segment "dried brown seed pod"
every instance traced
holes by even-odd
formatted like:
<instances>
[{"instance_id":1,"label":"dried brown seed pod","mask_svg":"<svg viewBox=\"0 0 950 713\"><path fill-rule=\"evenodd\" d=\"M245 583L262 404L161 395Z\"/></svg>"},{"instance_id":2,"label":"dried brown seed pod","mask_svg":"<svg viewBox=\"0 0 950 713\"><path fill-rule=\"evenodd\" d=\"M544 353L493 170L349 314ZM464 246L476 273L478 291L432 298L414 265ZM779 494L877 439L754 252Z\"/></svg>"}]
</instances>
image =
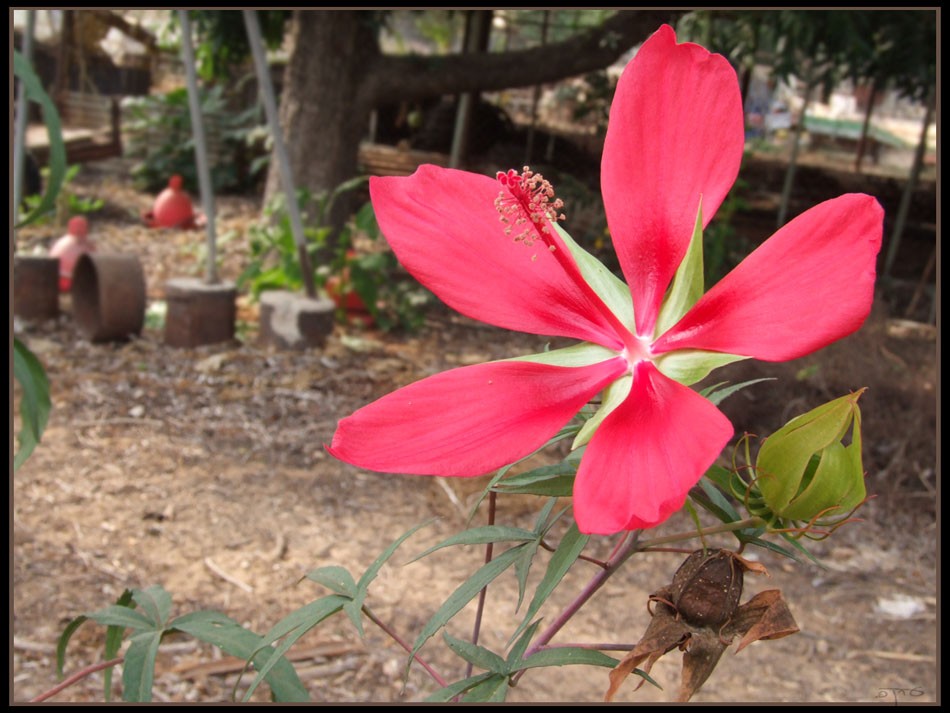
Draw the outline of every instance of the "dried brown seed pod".
<instances>
[{"instance_id":1,"label":"dried brown seed pod","mask_svg":"<svg viewBox=\"0 0 950 713\"><path fill-rule=\"evenodd\" d=\"M738 607L743 588L744 568L732 552L725 550L701 550L694 552L685 560L674 575L671 585L672 602L685 621L694 626L720 627L732 618Z\"/></svg>"}]
</instances>

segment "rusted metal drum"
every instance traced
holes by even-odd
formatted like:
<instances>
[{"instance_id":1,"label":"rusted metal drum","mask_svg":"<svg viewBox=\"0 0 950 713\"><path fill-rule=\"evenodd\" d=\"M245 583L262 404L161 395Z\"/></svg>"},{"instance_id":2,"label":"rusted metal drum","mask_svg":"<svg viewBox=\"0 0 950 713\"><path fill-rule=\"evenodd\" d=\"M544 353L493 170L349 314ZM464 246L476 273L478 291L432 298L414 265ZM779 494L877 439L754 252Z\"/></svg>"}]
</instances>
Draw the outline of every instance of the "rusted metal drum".
<instances>
[{"instance_id":1,"label":"rusted metal drum","mask_svg":"<svg viewBox=\"0 0 950 713\"><path fill-rule=\"evenodd\" d=\"M15 255L14 260L14 269L13 280L14 284L13 307L14 315L24 320L39 322L57 318L59 314L59 258L44 256L27 256Z\"/></svg>"},{"instance_id":2,"label":"rusted metal drum","mask_svg":"<svg viewBox=\"0 0 950 713\"><path fill-rule=\"evenodd\" d=\"M140 333L144 325L146 301L146 294L144 272L138 257L133 255L88 253L81 256L75 266L71 290L74 318L81 332L92 342L121 341Z\"/></svg>"}]
</instances>

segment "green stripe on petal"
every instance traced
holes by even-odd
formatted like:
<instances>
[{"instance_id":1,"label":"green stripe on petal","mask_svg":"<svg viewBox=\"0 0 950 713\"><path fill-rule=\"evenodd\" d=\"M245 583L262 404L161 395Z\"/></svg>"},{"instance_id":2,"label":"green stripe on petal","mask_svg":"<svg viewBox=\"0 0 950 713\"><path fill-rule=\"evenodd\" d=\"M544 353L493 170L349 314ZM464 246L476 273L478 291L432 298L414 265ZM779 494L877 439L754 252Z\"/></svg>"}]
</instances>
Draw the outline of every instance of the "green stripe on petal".
<instances>
[{"instance_id":1,"label":"green stripe on petal","mask_svg":"<svg viewBox=\"0 0 950 713\"><path fill-rule=\"evenodd\" d=\"M611 383L604 391L602 404L594 415L583 425L572 443L572 450L587 444L593 436L596 430L603 420L626 399L632 389L633 375L628 374Z\"/></svg>"},{"instance_id":2,"label":"green stripe on petal","mask_svg":"<svg viewBox=\"0 0 950 713\"><path fill-rule=\"evenodd\" d=\"M700 206L698 211L693 234L688 250L674 276L671 287L663 301L655 328L655 336L658 337L682 318L704 293L704 274L702 215L702 201L700 197Z\"/></svg>"},{"instance_id":3,"label":"green stripe on petal","mask_svg":"<svg viewBox=\"0 0 950 713\"><path fill-rule=\"evenodd\" d=\"M667 377L684 385L688 386L702 380L715 369L730 363L742 360L749 357L700 350L679 350L662 355L654 360L659 371Z\"/></svg>"},{"instance_id":4,"label":"green stripe on petal","mask_svg":"<svg viewBox=\"0 0 950 713\"><path fill-rule=\"evenodd\" d=\"M569 347L508 359L503 361L525 361L543 364L568 367L581 367L590 366L617 357L618 352L594 343L584 342Z\"/></svg>"},{"instance_id":5,"label":"green stripe on petal","mask_svg":"<svg viewBox=\"0 0 950 713\"><path fill-rule=\"evenodd\" d=\"M630 290L626 283L615 275L595 257L578 245L568 233L557 223L552 223L558 234L568 248L585 280L619 320L633 332L634 328L634 307Z\"/></svg>"}]
</instances>

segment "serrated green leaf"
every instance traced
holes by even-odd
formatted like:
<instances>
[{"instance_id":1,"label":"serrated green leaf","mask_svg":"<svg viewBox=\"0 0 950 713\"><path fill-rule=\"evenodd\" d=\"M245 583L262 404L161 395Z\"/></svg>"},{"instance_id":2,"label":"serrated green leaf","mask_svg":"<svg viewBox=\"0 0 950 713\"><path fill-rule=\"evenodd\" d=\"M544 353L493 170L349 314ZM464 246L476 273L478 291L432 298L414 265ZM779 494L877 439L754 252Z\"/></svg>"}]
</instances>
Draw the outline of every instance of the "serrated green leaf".
<instances>
[{"instance_id":1,"label":"serrated green leaf","mask_svg":"<svg viewBox=\"0 0 950 713\"><path fill-rule=\"evenodd\" d=\"M530 543L525 543L521 556L515 561L514 568L519 587L519 591L515 609L516 612L520 609L526 589L528 576L532 564L540 543L540 539L533 539Z\"/></svg>"},{"instance_id":2,"label":"serrated green leaf","mask_svg":"<svg viewBox=\"0 0 950 713\"><path fill-rule=\"evenodd\" d=\"M437 702L448 702L460 694L465 692L496 674L490 672L486 672L462 680L449 685L435 692L425 699L424 702L432 703Z\"/></svg>"},{"instance_id":3,"label":"serrated green leaf","mask_svg":"<svg viewBox=\"0 0 950 713\"><path fill-rule=\"evenodd\" d=\"M248 701L253 693L270 671L282 658L285 653L300 638L318 624L342 609L349 600L338 595L330 595L309 603L296 610L275 625L261 640L259 651L283 637L281 643L274 648L274 653L260 669L257 676L245 694L243 701Z\"/></svg>"},{"instance_id":4,"label":"serrated green leaf","mask_svg":"<svg viewBox=\"0 0 950 713\"><path fill-rule=\"evenodd\" d=\"M574 647L553 647L539 651L517 665L517 669L525 669L552 666L575 665L589 665L613 668L618 665L619 661L597 650Z\"/></svg>"},{"instance_id":5,"label":"serrated green leaf","mask_svg":"<svg viewBox=\"0 0 950 713\"><path fill-rule=\"evenodd\" d=\"M717 487L707 471L707 478L700 479L699 484L702 491L702 496L694 489L689 492L691 498L725 523L735 522L742 518L732 504Z\"/></svg>"},{"instance_id":6,"label":"serrated green leaf","mask_svg":"<svg viewBox=\"0 0 950 713\"><path fill-rule=\"evenodd\" d=\"M207 643L214 645L229 655L251 661L258 670L262 669L274 654L271 648L260 649L261 636L241 626L238 622L223 614L212 611L198 611L180 617L169 623L169 628L181 631ZM265 678L277 702L309 702L309 694L299 678L292 664L285 658L280 658L269 671Z\"/></svg>"},{"instance_id":7,"label":"serrated green leaf","mask_svg":"<svg viewBox=\"0 0 950 713\"><path fill-rule=\"evenodd\" d=\"M494 492L512 494L529 494L556 497L570 497L573 493L573 485L576 472L576 468L566 460L556 464L540 467L502 480L493 486Z\"/></svg>"},{"instance_id":8,"label":"serrated green leaf","mask_svg":"<svg viewBox=\"0 0 950 713\"><path fill-rule=\"evenodd\" d=\"M132 589L131 598L140 606L142 611L150 618L156 629L165 629L171 611L172 603L171 596L159 585L152 585L144 590Z\"/></svg>"},{"instance_id":9,"label":"serrated green leaf","mask_svg":"<svg viewBox=\"0 0 950 713\"><path fill-rule=\"evenodd\" d=\"M554 507L557 501L555 498L550 498L546 504L542 508L537 518L534 531L537 537L542 537L546 531L553 523L556 519L549 522L550 514ZM563 509L559 515L564 513Z\"/></svg>"},{"instance_id":10,"label":"serrated green leaf","mask_svg":"<svg viewBox=\"0 0 950 713\"><path fill-rule=\"evenodd\" d=\"M492 674L490 677L474 686L463 696L462 701L466 703L483 702L503 702L506 698L509 687L509 680L507 676L496 674Z\"/></svg>"},{"instance_id":11,"label":"serrated green leaf","mask_svg":"<svg viewBox=\"0 0 950 713\"><path fill-rule=\"evenodd\" d=\"M108 626L120 626L124 628L131 628L139 632L156 630L156 625L149 617L139 612L124 606L111 605L95 612L86 613L86 616L100 624Z\"/></svg>"},{"instance_id":12,"label":"serrated green leaf","mask_svg":"<svg viewBox=\"0 0 950 713\"><path fill-rule=\"evenodd\" d=\"M491 479L471 509L468 520L470 521L474 516L482 502L496 484L503 479L510 470L518 464L528 460L536 454L562 440L575 434L579 430L579 425L573 423L569 423L543 445L531 453L516 461L501 468Z\"/></svg>"},{"instance_id":13,"label":"serrated green leaf","mask_svg":"<svg viewBox=\"0 0 950 713\"><path fill-rule=\"evenodd\" d=\"M356 596L357 585L349 571L343 567L334 565L319 568L308 573L306 578L326 587L335 593L351 598Z\"/></svg>"},{"instance_id":14,"label":"serrated green leaf","mask_svg":"<svg viewBox=\"0 0 950 713\"><path fill-rule=\"evenodd\" d=\"M522 622L509 641L512 641L525 629L577 559L589 540L589 536L581 534L578 529L576 523L572 523L553 554L541 582L537 586L534 596Z\"/></svg>"},{"instance_id":15,"label":"serrated green leaf","mask_svg":"<svg viewBox=\"0 0 950 713\"><path fill-rule=\"evenodd\" d=\"M507 541L523 542L537 539L534 532L518 528L494 525L489 525L469 529L452 536L441 542L429 548L409 561L414 562L442 548L457 545L476 545Z\"/></svg>"},{"instance_id":16,"label":"serrated green leaf","mask_svg":"<svg viewBox=\"0 0 950 713\"><path fill-rule=\"evenodd\" d=\"M149 631L136 634L130 637L130 642L124 658L123 669L123 700L127 702L151 702L155 663L163 631Z\"/></svg>"},{"instance_id":17,"label":"serrated green leaf","mask_svg":"<svg viewBox=\"0 0 950 713\"><path fill-rule=\"evenodd\" d=\"M531 481L520 484L504 482L495 487L495 491L501 494L523 494L550 497L572 497L575 477L574 473L570 475L558 475L536 478Z\"/></svg>"},{"instance_id":18,"label":"serrated green leaf","mask_svg":"<svg viewBox=\"0 0 950 713\"><path fill-rule=\"evenodd\" d=\"M51 405L49 390L49 382L42 364L32 352L18 339L14 338L13 346L14 376L22 389L20 403L21 429L18 435L19 447L14 459L14 471L20 468L33 452L40 441L48 421Z\"/></svg>"},{"instance_id":19,"label":"serrated green leaf","mask_svg":"<svg viewBox=\"0 0 950 713\"><path fill-rule=\"evenodd\" d=\"M488 671L505 675L509 673L506 661L498 655L486 648L452 636L447 632L443 632L443 637L450 649L466 661L478 667Z\"/></svg>"},{"instance_id":20,"label":"serrated green leaf","mask_svg":"<svg viewBox=\"0 0 950 713\"><path fill-rule=\"evenodd\" d=\"M518 640L510 650L506 661L509 671L514 671L519 669L518 664L521 662L531 640L535 634L541 622L540 618L524 630L524 632Z\"/></svg>"},{"instance_id":21,"label":"serrated green leaf","mask_svg":"<svg viewBox=\"0 0 950 713\"><path fill-rule=\"evenodd\" d=\"M403 542L420 529L432 523L432 518L412 528L403 534L398 538L373 562L360 579L357 587L359 591L364 597L369 585L376 576L379 570L382 566L392 555L395 551Z\"/></svg>"},{"instance_id":22,"label":"serrated green leaf","mask_svg":"<svg viewBox=\"0 0 950 713\"><path fill-rule=\"evenodd\" d=\"M511 566L520 555L524 545L518 545L508 550L484 565L450 595L425 625L415 641L412 652L413 657L426 642L450 620L485 587L506 569Z\"/></svg>"}]
</instances>

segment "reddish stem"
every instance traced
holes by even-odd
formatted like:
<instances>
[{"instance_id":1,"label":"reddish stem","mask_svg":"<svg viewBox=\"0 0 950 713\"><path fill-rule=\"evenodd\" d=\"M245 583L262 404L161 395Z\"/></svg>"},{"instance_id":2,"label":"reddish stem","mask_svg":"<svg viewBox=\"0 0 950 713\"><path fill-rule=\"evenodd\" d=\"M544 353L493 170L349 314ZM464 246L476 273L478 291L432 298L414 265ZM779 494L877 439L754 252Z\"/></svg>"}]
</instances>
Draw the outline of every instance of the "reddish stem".
<instances>
[{"instance_id":1,"label":"reddish stem","mask_svg":"<svg viewBox=\"0 0 950 713\"><path fill-rule=\"evenodd\" d=\"M92 665L78 671L53 688L31 699L30 703L36 703L45 701L78 681L95 672L120 664L124 661L124 656L107 661Z\"/></svg>"},{"instance_id":2,"label":"reddish stem","mask_svg":"<svg viewBox=\"0 0 950 713\"><path fill-rule=\"evenodd\" d=\"M432 677L440 686L446 687L448 684L429 664L415 653L410 645L405 641L386 624L379 619L368 607L364 605L362 610L370 620L378 626L398 644L412 656Z\"/></svg>"}]
</instances>

